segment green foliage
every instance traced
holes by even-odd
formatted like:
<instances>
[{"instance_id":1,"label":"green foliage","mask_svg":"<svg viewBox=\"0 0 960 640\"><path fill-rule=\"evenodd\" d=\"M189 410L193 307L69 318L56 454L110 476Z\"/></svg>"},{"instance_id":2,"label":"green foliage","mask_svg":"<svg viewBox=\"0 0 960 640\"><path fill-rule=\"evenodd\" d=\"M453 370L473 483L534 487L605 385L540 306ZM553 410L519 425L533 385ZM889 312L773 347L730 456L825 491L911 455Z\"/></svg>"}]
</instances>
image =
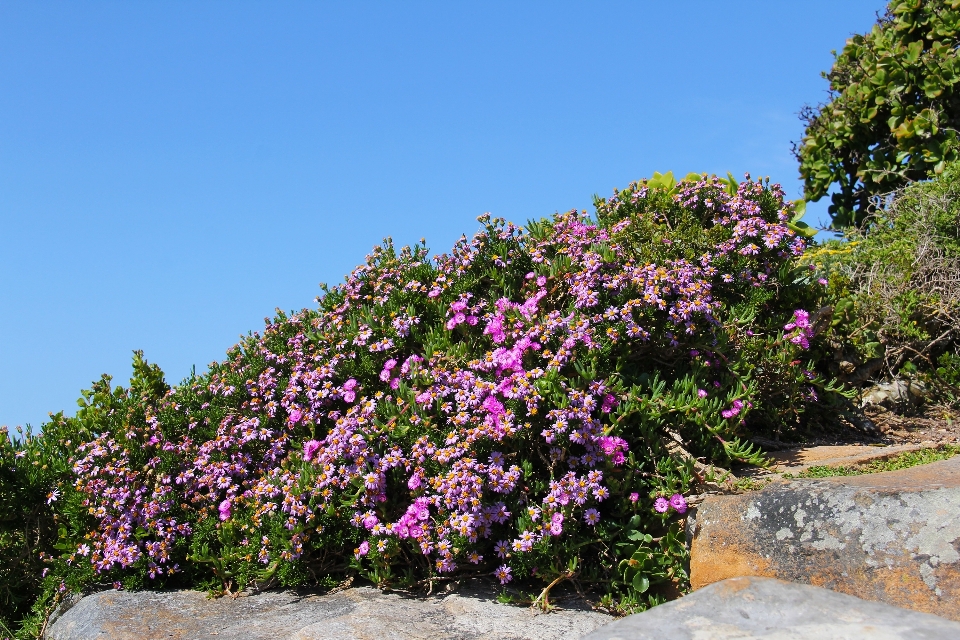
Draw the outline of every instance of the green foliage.
<instances>
[{"instance_id":1,"label":"green foliage","mask_svg":"<svg viewBox=\"0 0 960 640\"><path fill-rule=\"evenodd\" d=\"M825 315L821 367L857 385L871 378L892 377L902 373L924 375L943 395L956 397L958 350L960 343L960 163L949 163L941 175L931 181L913 184L890 197L884 206L865 218L860 229L848 229L845 240L827 242L808 251L802 259L829 280L829 314ZM857 366L856 370L839 371L841 361Z\"/></svg>"},{"instance_id":2,"label":"green foliage","mask_svg":"<svg viewBox=\"0 0 960 640\"><path fill-rule=\"evenodd\" d=\"M424 246L397 250L386 240L340 286L325 290L317 309L274 317L261 333L250 334L207 372L170 388L159 369L136 354L130 388L114 387L106 376L85 393L75 418L56 417L39 435L2 443L4 509L33 528L0 539L0 557L13 558L0 586L13 604L3 623L29 638L65 593L118 585L128 589L194 586L225 594L249 587L328 585L357 576L384 587L414 587L448 576L494 576L540 593L531 599L547 609L550 589L566 581L602 590L604 607L624 612L648 607L689 588L680 514L697 480L696 457L717 464L765 462L744 435L794 426L817 401L838 396L836 385L817 375L805 357L814 333L808 315L824 294L809 268L794 264L806 243L794 226L799 213L776 184L697 176L678 182L667 172L596 201L596 220L574 211L519 227L484 216L484 230L431 261Z\"/></svg>"},{"instance_id":3,"label":"green foliage","mask_svg":"<svg viewBox=\"0 0 960 640\"><path fill-rule=\"evenodd\" d=\"M960 34L960 3L956 0L891 0L886 12L869 34L853 36L835 59L832 70L824 76L830 81L830 101L816 108L805 107L801 115L806 124L805 136L794 151L799 161L807 200L817 201L835 187L829 211L837 228L863 224L875 199L907 184L942 172L947 163L958 157L957 127L960 122L960 58L957 51Z\"/></svg>"}]
</instances>

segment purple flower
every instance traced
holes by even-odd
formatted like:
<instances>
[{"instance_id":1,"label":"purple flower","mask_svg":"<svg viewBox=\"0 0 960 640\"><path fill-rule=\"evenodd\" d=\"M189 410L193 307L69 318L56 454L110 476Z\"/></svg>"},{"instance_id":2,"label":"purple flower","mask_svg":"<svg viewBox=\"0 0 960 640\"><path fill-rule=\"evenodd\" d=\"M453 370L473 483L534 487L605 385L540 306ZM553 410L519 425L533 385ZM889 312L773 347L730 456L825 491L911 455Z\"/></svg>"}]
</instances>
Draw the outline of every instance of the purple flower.
<instances>
[{"instance_id":1,"label":"purple flower","mask_svg":"<svg viewBox=\"0 0 960 640\"><path fill-rule=\"evenodd\" d=\"M613 408L617 406L619 402L616 397L610 394L606 394L602 402L601 409L602 413L610 413Z\"/></svg>"},{"instance_id":2,"label":"purple flower","mask_svg":"<svg viewBox=\"0 0 960 640\"><path fill-rule=\"evenodd\" d=\"M591 508L586 510L584 514L584 519L589 526L594 526L600 521L600 517L599 512L595 509Z\"/></svg>"},{"instance_id":3,"label":"purple flower","mask_svg":"<svg viewBox=\"0 0 960 640\"><path fill-rule=\"evenodd\" d=\"M511 570L509 566L505 565L501 565L493 574L500 580L501 584L506 584L512 580Z\"/></svg>"},{"instance_id":4,"label":"purple flower","mask_svg":"<svg viewBox=\"0 0 960 640\"><path fill-rule=\"evenodd\" d=\"M494 417L504 414L505 409L502 403L493 395L488 395L484 400L482 404L483 408Z\"/></svg>"},{"instance_id":5,"label":"purple flower","mask_svg":"<svg viewBox=\"0 0 960 640\"><path fill-rule=\"evenodd\" d=\"M669 505L676 511L681 514L685 513L687 509L687 503L684 497L680 494L674 494L669 501Z\"/></svg>"},{"instance_id":6,"label":"purple flower","mask_svg":"<svg viewBox=\"0 0 960 640\"><path fill-rule=\"evenodd\" d=\"M305 442L303 447L304 451L303 456L304 460L308 461L312 460L314 456L318 450L321 446L320 442L316 440L310 440Z\"/></svg>"},{"instance_id":7,"label":"purple flower","mask_svg":"<svg viewBox=\"0 0 960 640\"><path fill-rule=\"evenodd\" d=\"M654 503L654 509L659 513L664 513L670 508L670 504L668 500L662 497L658 497Z\"/></svg>"}]
</instances>

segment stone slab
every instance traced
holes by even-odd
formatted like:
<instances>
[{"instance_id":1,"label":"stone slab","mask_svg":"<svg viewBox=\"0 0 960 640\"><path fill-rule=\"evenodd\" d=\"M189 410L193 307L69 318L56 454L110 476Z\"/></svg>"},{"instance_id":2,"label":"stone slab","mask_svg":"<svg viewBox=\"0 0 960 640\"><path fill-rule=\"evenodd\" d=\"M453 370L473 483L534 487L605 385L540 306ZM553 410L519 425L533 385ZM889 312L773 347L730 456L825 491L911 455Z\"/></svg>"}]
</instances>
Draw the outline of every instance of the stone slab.
<instances>
[{"instance_id":1,"label":"stone slab","mask_svg":"<svg viewBox=\"0 0 960 640\"><path fill-rule=\"evenodd\" d=\"M813 586L789 583L770 578L738 577L716 583L677 600L608 624L586 636L581 640L726 640L750 638L772 640L942 640L960 638L960 624L939 617L868 601Z\"/></svg>"},{"instance_id":2,"label":"stone slab","mask_svg":"<svg viewBox=\"0 0 960 640\"><path fill-rule=\"evenodd\" d=\"M797 473L815 466L825 466L829 467L862 465L871 462L888 459L905 452L921 449L920 445L909 444L879 447L858 445L820 446L778 451L767 454L773 461L770 471L781 473L786 472Z\"/></svg>"},{"instance_id":3,"label":"stone slab","mask_svg":"<svg viewBox=\"0 0 960 640\"><path fill-rule=\"evenodd\" d=\"M357 587L325 595L299 595L293 592L270 592L247 596L212 599L197 591L141 592L106 591L86 596L52 623L43 637L49 640L183 640L200 638L214 640L565 640L577 638L611 620L610 616L584 608L563 609L543 614L525 607L498 604L492 599L496 591L480 588L464 588L445 595L423 598L383 592L371 587Z\"/></svg>"},{"instance_id":4,"label":"stone slab","mask_svg":"<svg viewBox=\"0 0 960 640\"><path fill-rule=\"evenodd\" d=\"M859 597L960 620L960 456L947 460L893 472L856 476L778 481L757 492L726 496L708 496L699 507L692 522L691 581L695 590L733 576L764 576L812 584Z\"/></svg>"}]
</instances>

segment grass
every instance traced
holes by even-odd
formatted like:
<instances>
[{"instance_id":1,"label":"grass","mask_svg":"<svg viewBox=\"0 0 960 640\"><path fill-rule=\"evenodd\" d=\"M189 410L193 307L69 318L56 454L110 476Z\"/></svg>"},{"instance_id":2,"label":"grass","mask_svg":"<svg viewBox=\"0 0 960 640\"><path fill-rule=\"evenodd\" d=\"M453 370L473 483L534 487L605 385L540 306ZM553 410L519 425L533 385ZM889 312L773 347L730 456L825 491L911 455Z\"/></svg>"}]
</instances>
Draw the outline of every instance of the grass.
<instances>
[{"instance_id":1,"label":"grass","mask_svg":"<svg viewBox=\"0 0 960 640\"><path fill-rule=\"evenodd\" d=\"M960 445L945 445L937 448L920 449L915 451L905 452L890 458L855 466L813 466L797 474L783 474L782 478L817 478L860 475L899 470L943 460L948 459L960 453Z\"/></svg>"}]
</instances>

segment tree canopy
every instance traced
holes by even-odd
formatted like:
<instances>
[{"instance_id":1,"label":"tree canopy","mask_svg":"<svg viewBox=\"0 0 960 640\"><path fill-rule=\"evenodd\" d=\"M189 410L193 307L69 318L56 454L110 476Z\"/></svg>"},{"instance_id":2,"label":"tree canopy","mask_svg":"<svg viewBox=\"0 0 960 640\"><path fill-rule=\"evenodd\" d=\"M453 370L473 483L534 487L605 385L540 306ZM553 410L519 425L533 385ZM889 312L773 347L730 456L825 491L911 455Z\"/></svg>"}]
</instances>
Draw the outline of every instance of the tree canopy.
<instances>
[{"instance_id":1,"label":"tree canopy","mask_svg":"<svg viewBox=\"0 0 960 640\"><path fill-rule=\"evenodd\" d=\"M828 103L804 108L800 115L807 125L803 139L793 150L800 163L806 200L817 201L832 190L830 212L834 228L861 224L873 199L906 184L941 173L946 162L958 158L957 126L960 121L960 61L957 50L960 31L960 0L892 0L869 34L851 36L825 77L830 83Z\"/></svg>"}]
</instances>

